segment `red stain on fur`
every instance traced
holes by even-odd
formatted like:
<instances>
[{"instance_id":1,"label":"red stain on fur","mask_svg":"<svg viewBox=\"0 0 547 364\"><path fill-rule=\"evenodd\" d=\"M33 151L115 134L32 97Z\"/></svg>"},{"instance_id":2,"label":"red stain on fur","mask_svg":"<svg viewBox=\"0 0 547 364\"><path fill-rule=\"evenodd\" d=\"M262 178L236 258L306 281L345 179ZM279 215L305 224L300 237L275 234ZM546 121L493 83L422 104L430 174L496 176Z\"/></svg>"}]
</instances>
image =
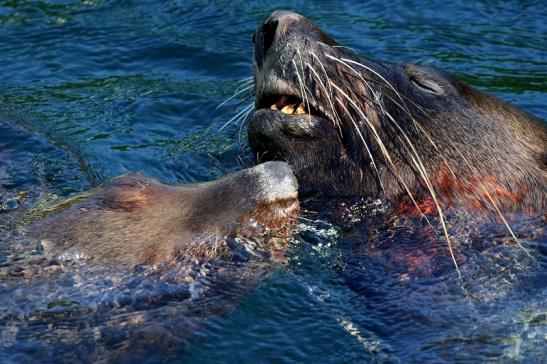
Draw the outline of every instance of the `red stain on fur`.
<instances>
[{"instance_id":1,"label":"red stain on fur","mask_svg":"<svg viewBox=\"0 0 547 364\"><path fill-rule=\"evenodd\" d=\"M458 204L459 207L464 206L479 210L495 210L492 200L500 210L504 210L504 207L513 205L522 202L523 198L506 187L494 176L471 177L465 182L454 177L450 171L445 169L440 171L436 179L434 179L434 185L439 203L444 207L450 207ZM437 214L436 205L431 195L418 200L416 205L407 198L399 202L398 207L399 211L404 213L420 215L422 214L429 215Z\"/></svg>"}]
</instances>

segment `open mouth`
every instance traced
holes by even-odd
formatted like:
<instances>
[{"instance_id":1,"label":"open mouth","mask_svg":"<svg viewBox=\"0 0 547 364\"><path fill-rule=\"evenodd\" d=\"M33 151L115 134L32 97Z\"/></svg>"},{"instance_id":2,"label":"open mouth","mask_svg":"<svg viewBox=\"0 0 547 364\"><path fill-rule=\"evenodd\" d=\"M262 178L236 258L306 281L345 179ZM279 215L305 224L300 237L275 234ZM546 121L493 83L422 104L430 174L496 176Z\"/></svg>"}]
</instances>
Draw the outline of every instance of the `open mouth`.
<instances>
[{"instance_id":1,"label":"open mouth","mask_svg":"<svg viewBox=\"0 0 547 364\"><path fill-rule=\"evenodd\" d=\"M258 103L257 109L268 109L280 112L289 115L300 115L309 114L307 109L302 100L294 96L284 95L265 95Z\"/></svg>"},{"instance_id":2,"label":"open mouth","mask_svg":"<svg viewBox=\"0 0 547 364\"><path fill-rule=\"evenodd\" d=\"M292 115L297 114L295 115L308 114L308 113L303 103L298 99L294 97L290 97L285 95L280 97L278 101L272 104L270 107L271 110L278 110L285 114Z\"/></svg>"},{"instance_id":3,"label":"open mouth","mask_svg":"<svg viewBox=\"0 0 547 364\"><path fill-rule=\"evenodd\" d=\"M268 109L280 112L287 115L310 115L325 118L323 114L308 102L304 101L296 96L284 94L272 94L270 95L264 95L257 104L257 110L264 109Z\"/></svg>"}]
</instances>

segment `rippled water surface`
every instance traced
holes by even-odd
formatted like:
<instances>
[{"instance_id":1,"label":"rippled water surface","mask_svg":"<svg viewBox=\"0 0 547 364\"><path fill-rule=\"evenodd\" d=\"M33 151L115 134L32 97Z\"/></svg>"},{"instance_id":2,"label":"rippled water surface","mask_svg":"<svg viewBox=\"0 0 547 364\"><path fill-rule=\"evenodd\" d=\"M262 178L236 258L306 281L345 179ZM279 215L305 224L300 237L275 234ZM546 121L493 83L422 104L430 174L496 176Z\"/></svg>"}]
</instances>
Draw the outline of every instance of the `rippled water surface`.
<instances>
[{"instance_id":1,"label":"rippled water surface","mask_svg":"<svg viewBox=\"0 0 547 364\"><path fill-rule=\"evenodd\" d=\"M36 202L83 191L121 173L141 172L170 183L183 183L210 180L251 163L244 130L236 122L219 132L220 127L251 101L234 99L217 109L252 73L252 32L271 10L288 8L310 17L338 41L364 55L393 62L418 62L451 71L470 83L547 120L547 6L544 1L386 1L357 4L353 1L279 1L274 5L265 1L0 1L0 206L0 269L0 321L1 361L16 362L39 358L40 348L26 339L36 330L65 328L66 332L115 338L104 346L123 351L125 328L144 322L158 322L174 331L196 326L180 340L143 352L150 361L284 363L320 362L497 361L545 362L547 355L547 244L544 233L537 231L543 222L521 227L524 243L531 248L533 258L491 236L492 247L467 251L462 284L448 259L428 262L435 245L423 247L400 232L405 221L383 221L373 206L370 219L356 225L381 226L359 240L336 221L303 222L289 248L288 265L264 277L258 288L235 294L223 308L197 311L205 323L186 323L189 307L175 304L190 297L192 286L174 289L168 279L155 286L154 277L143 279L81 268L28 285L23 277L39 273L10 269L10 259L35 259L13 233L21 212ZM136 313L102 311L96 305L110 307L126 296L130 303L149 290L168 297L167 303L138 308ZM87 341L79 346L64 345L59 352L78 352L85 361L102 359L101 352L85 357L96 348ZM30 320L25 328L9 323L21 314L24 320L33 316L27 312L46 312L33 329ZM153 345L166 331L150 329L135 342ZM417 265L410 273L397 270L401 259ZM75 303L82 310L69 310Z\"/></svg>"}]
</instances>

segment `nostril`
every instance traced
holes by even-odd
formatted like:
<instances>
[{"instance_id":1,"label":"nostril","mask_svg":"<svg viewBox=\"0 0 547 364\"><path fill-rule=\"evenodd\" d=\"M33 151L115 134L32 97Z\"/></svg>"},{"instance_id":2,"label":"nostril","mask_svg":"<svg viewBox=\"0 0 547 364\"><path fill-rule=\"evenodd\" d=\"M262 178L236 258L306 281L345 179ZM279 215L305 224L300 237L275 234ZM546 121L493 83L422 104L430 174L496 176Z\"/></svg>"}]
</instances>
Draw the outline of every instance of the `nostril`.
<instances>
[{"instance_id":1,"label":"nostril","mask_svg":"<svg viewBox=\"0 0 547 364\"><path fill-rule=\"evenodd\" d=\"M268 52L274 41L275 35L278 27L279 21L278 19L271 17L266 20L253 36L253 41L255 45L255 58L259 67L262 66Z\"/></svg>"},{"instance_id":2,"label":"nostril","mask_svg":"<svg viewBox=\"0 0 547 364\"><path fill-rule=\"evenodd\" d=\"M282 43L286 42L290 34L298 33L300 31L306 31L305 26L304 25L309 23L306 19L299 15L288 11L276 11L271 14L260 26L255 33L253 37L253 41L255 46L255 59L257 67L262 67L269 55L269 52L272 47L275 48Z\"/></svg>"},{"instance_id":3,"label":"nostril","mask_svg":"<svg viewBox=\"0 0 547 364\"><path fill-rule=\"evenodd\" d=\"M278 20L270 19L263 24L262 34L263 32L263 50L264 54L266 54L273 43L276 32L279 22Z\"/></svg>"}]
</instances>

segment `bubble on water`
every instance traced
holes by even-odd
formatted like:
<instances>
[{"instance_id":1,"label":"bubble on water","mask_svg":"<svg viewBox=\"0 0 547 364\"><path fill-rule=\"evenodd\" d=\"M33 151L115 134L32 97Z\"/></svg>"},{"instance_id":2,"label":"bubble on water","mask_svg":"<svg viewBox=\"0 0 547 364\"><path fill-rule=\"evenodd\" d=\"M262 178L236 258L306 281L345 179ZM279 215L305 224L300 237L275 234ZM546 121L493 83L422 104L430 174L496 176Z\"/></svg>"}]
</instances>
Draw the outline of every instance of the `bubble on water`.
<instances>
[{"instance_id":1,"label":"bubble on water","mask_svg":"<svg viewBox=\"0 0 547 364\"><path fill-rule=\"evenodd\" d=\"M40 251L49 252L53 249L54 245L51 240L45 239L41 239L38 245L38 248Z\"/></svg>"},{"instance_id":2,"label":"bubble on water","mask_svg":"<svg viewBox=\"0 0 547 364\"><path fill-rule=\"evenodd\" d=\"M17 209L19 206L19 201L15 199L8 199L2 206L2 210L7 211L9 211Z\"/></svg>"},{"instance_id":3,"label":"bubble on water","mask_svg":"<svg viewBox=\"0 0 547 364\"><path fill-rule=\"evenodd\" d=\"M365 337L365 335L361 333L358 327L351 321L346 318L338 318L338 322L342 328L352 336L358 340L369 352L373 353L377 353L381 352L382 344L379 339L373 339Z\"/></svg>"},{"instance_id":4,"label":"bubble on water","mask_svg":"<svg viewBox=\"0 0 547 364\"><path fill-rule=\"evenodd\" d=\"M60 254L55 258L59 262L76 262L81 261L87 258L87 256L84 252L84 251L77 247L73 247Z\"/></svg>"}]
</instances>

